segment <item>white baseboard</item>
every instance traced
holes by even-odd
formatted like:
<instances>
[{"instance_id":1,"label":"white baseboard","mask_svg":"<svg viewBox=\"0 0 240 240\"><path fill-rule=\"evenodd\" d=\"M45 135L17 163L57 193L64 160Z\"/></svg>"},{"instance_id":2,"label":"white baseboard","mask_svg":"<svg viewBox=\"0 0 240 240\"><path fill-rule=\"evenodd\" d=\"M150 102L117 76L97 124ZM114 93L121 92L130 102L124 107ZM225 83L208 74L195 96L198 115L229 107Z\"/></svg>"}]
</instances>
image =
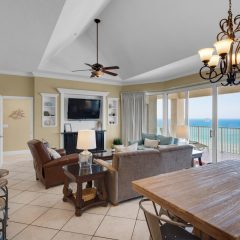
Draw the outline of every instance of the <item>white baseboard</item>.
<instances>
[{"instance_id":1,"label":"white baseboard","mask_svg":"<svg viewBox=\"0 0 240 240\"><path fill-rule=\"evenodd\" d=\"M9 156L21 154L30 154L30 150L21 150L17 151L7 151L3 152L3 156Z\"/></svg>"}]
</instances>

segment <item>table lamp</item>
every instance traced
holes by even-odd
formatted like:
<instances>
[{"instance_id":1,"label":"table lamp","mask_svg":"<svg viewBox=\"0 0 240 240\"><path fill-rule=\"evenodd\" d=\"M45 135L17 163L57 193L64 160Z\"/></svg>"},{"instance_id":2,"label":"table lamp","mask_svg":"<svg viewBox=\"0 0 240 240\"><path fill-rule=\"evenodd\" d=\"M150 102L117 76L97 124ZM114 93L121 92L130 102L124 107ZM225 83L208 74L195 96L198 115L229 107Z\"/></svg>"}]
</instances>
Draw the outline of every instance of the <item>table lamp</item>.
<instances>
[{"instance_id":1,"label":"table lamp","mask_svg":"<svg viewBox=\"0 0 240 240\"><path fill-rule=\"evenodd\" d=\"M184 125L178 125L176 129L176 137L179 138L184 139L187 144L188 141L189 134L188 131L188 126Z\"/></svg>"},{"instance_id":2,"label":"table lamp","mask_svg":"<svg viewBox=\"0 0 240 240\"><path fill-rule=\"evenodd\" d=\"M88 151L88 150L97 148L96 147L96 142L95 131L93 130L80 130L79 132L78 130L77 148L83 150L79 155L79 165L82 167L86 166L86 167L91 165L92 163L92 153Z\"/></svg>"}]
</instances>

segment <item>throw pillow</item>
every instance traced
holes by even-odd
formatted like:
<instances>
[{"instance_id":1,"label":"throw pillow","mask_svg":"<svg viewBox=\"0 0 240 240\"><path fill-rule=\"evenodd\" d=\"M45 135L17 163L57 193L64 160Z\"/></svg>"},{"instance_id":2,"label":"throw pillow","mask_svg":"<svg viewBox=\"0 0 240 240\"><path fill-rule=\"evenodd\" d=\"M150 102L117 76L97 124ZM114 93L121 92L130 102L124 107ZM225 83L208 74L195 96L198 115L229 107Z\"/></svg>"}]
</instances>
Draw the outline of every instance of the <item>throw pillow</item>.
<instances>
[{"instance_id":1,"label":"throw pillow","mask_svg":"<svg viewBox=\"0 0 240 240\"><path fill-rule=\"evenodd\" d=\"M61 158L61 156L58 152L53 149L49 148L47 148L48 151L52 159L56 159Z\"/></svg>"},{"instance_id":2,"label":"throw pillow","mask_svg":"<svg viewBox=\"0 0 240 240\"><path fill-rule=\"evenodd\" d=\"M160 145L168 145L173 144L174 139L171 137L166 137L162 135L157 135L157 139L160 141Z\"/></svg>"},{"instance_id":3,"label":"throw pillow","mask_svg":"<svg viewBox=\"0 0 240 240\"><path fill-rule=\"evenodd\" d=\"M157 140L153 140L146 138L145 137L144 143L144 147L153 148L157 148L159 143L159 141Z\"/></svg>"},{"instance_id":4,"label":"throw pillow","mask_svg":"<svg viewBox=\"0 0 240 240\"><path fill-rule=\"evenodd\" d=\"M153 140L156 140L157 138L156 134L152 134L142 133L142 138L144 142L145 140L145 138Z\"/></svg>"},{"instance_id":5,"label":"throw pillow","mask_svg":"<svg viewBox=\"0 0 240 240\"><path fill-rule=\"evenodd\" d=\"M128 152L137 151L138 145L138 143L135 143L126 147L123 146L116 149L116 152Z\"/></svg>"}]
</instances>

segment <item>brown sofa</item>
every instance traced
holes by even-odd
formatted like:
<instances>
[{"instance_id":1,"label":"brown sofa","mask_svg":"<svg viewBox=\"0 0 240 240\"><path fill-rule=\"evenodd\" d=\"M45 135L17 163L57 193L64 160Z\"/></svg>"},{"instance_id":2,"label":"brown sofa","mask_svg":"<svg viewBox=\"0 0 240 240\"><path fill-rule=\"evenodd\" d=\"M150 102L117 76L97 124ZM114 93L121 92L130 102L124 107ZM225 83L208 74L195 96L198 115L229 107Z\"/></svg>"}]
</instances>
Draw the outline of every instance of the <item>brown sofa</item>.
<instances>
[{"instance_id":1,"label":"brown sofa","mask_svg":"<svg viewBox=\"0 0 240 240\"><path fill-rule=\"evenodd\" d=\"M116 153L113 158L112 164L108 163L105 161L97 159L94 161L108 168L107 177L107 184L108 196L111 203L116 204L123 201L133 198L137 197L140 195L132 190L132 181L160 174L179 170L192 167L192 146L188 145L180 146L172 145L165 148L159 149L145 150L141 150L132 152L128 152Z\"/></svg>"},{"instance_id":2,"label":"brown sofa","mask_svg":"<svg viewBox=\"0 0 240 240\"><path fill-rule=\"evenodd\" d=\"M54 150L58 151L61 156L61 158L53 160L50 156L45 145L40 141L36 139L32 140L27 143L30 149L33 158L33 162L36 174L36 179L41 181L45 186L47 188L58 185L62 184L64 181L64 175L63 171L62 166L68 164L78 162L78 154L74 154L66 155L64 149L56 149Z\"/></svg>"}]
</instances>

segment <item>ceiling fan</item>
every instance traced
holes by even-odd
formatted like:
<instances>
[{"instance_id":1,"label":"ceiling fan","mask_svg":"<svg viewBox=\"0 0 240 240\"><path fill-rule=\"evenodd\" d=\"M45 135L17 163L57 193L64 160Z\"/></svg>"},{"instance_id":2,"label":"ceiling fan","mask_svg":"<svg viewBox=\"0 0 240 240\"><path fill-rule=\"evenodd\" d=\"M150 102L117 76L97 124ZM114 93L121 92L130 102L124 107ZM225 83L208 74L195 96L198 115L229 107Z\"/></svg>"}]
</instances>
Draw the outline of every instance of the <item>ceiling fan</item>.
<instances>
[{"instance_id":1,"label":"ceiling fan","mask_svg":"<svg viewBox=\"0 0 240 240\"><path fill-rule=\"evenodd\" d=\"M93 21L95 21L97 28L97 42L96 40L97 46L97 54L96 59L97 57L97 62L94 64L93 65L86 63L84 64L90 67L90 69L79 70L75 70L71 72L86 71L90 71L91 73L91 78L96 77L100 77L105 74L108 74L113 76L117 76L119 74L112 72L111 72L107 70L112 70L119 69L119 66L113 66L105 67L101 64L98 61L98 24L100 23L100 19L96 19Z\"/></svg>"}]
</instances>

